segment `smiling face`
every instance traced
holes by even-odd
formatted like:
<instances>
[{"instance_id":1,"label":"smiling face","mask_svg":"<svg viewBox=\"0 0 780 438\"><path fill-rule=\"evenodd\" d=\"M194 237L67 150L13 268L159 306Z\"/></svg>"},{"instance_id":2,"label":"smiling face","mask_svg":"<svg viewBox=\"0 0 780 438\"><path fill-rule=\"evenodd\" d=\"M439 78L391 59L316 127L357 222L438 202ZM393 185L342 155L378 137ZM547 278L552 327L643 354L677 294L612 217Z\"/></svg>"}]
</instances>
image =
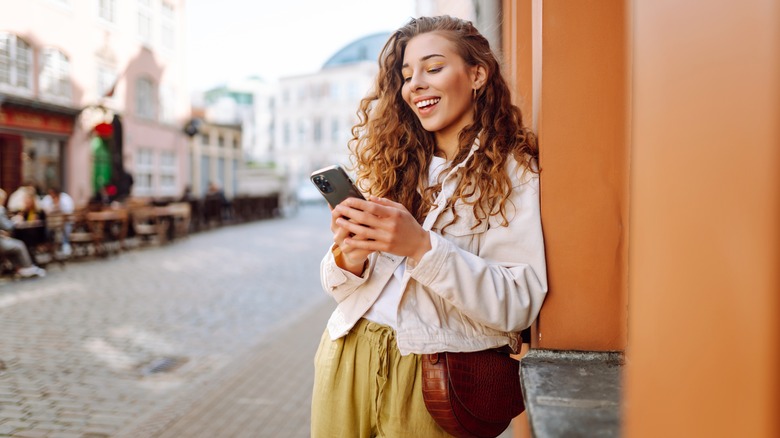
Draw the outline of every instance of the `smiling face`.
<instances>
[{"instance_id":1,"label":"smiling face","mask_svg":"<svg viewBox=\"0 0 780 438\"><path fill-rule=\"evenodd\" d=\"M452 158L451 151L457 151L457 135L462 129L473 121L472 89L481 85L483 68L475 66L469 66L457 52L453 43L441 34L430 32L415 36L408 43L405 49L401 73L403 78L402 95L404 100L420 120L424 129L435 134L438 148L442 150L448 158Z\"/></svg>"}]
</instances>

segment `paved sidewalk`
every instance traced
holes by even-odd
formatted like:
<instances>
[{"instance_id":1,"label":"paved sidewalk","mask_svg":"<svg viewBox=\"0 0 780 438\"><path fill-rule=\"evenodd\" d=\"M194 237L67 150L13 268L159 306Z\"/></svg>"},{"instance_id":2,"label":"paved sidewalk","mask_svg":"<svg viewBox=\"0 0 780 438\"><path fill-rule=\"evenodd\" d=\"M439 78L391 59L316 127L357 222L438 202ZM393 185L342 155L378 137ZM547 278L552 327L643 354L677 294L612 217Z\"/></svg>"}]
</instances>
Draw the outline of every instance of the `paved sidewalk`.
<instances>
[{"instance_id":1,"label":"paved sidewalk","mask_svg":"<svg viewBox=\"0 0 780 438\"><path fill-rule=\"evenodd\" d=\"M199 438L215 438L308 437L310 433L310 406L313 381L313 359L327 320L335 305L331 300L325 300L287 325L278 327L266 337L268 341L260 343L251 352L228 367L219 381L213 381L202 388L193 388L190 394L173 401L169 408L138 420L133 426L116 437Z\"/></svg>"}]
</instances>

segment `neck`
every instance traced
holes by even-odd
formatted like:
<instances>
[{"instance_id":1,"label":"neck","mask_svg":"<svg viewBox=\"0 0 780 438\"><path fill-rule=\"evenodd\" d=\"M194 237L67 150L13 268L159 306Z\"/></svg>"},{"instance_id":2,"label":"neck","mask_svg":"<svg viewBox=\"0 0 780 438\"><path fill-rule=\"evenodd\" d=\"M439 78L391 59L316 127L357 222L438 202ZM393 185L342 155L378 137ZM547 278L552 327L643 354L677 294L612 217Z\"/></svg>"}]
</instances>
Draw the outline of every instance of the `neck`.
<instances>
[{"instance_id":1,"label":"neck","mask_svg":"<svg viewBox=\"0 0 780 438\"><path fill-rule=\"evenodd\" d=\"M439 153L436 155L443 155L445 159L449 161L453 159L457 154L459 148L458 139L458 135L446 135L442 133L436 133L436 148Z\"/></svg>"}]
</instances>

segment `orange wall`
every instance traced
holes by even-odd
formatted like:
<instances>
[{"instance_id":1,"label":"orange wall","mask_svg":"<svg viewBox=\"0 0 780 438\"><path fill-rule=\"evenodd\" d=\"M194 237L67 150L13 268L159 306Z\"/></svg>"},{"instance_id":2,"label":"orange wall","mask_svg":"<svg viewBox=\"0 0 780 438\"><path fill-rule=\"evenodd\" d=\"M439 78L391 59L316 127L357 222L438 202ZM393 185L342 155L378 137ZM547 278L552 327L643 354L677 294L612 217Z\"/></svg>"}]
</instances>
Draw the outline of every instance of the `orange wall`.
<instances>
[{"instance_id":1,"label":"orange wall","mask_svg":"<svg viewBox=\"0 0 780 438\"><path fill-rule=\"evenodd\" d=\"M780 165L780 7L777 2L757 0L658 1L640 0L634 1L633 133L632 159L629 346L625 383L625 437L780 437L780 305L779 292Z\"/></svg>"},{"instance_id":2,"label":"orange wall","mask_svg":"<svg viewBox=\"0 0 780 438\"><path fill-rule=\"evenodd\" d=\"M537 348L588 350L623 350L626 344L626 326L629 150L627 141L626 16L623 0L546 0L541 7L541 33L541 94L539 123L542 217L546 243L550 291L538 321Z\"/></svg>"}]
</instances>

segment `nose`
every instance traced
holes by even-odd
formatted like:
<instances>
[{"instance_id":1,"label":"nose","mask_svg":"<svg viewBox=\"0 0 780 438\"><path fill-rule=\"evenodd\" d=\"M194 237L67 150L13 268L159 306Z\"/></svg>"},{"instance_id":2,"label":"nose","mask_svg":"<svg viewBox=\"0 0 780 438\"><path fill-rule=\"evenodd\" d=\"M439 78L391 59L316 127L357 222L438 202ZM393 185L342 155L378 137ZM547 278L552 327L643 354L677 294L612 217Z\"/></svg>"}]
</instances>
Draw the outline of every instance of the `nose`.
<instances>
[{"instance_id":1,"label":"nose","mask_svg":"<svg viewBox=\"0 0 780 438\"><path fill-rule=\"evenodd\" d=\"M427 87L427 83L424 80L423 75L419 74L415 74L411 77L410 82L410 89L415 90L423 89Z\"/></svg>"}]
</instances>

